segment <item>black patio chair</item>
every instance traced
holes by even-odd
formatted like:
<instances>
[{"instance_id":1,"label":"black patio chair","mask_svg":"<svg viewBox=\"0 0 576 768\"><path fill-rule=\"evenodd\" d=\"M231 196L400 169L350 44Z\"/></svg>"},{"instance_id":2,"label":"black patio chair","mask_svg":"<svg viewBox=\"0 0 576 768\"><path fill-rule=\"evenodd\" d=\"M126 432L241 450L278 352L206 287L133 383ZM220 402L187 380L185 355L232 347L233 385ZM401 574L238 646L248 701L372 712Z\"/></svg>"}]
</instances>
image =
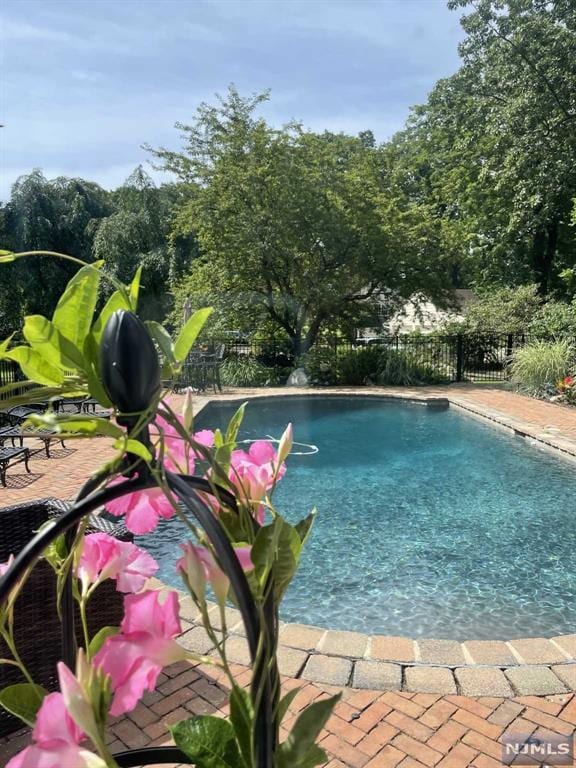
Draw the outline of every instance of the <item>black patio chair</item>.
<instances>
[{"instance_id":1,"label":"black patio chair","mask_svg":"<svg viewBox=\"0 0 576 768\"><path fill-rule=\"evenodd\" d=\"M177 381L173 382L173 388L175 392L179 392L187 388L191 388L199 392L205 391L206 387L205 356L196 351L190 354L182 367L181 373Z\"/></svg>"},{"instance_id":2,"label":"black patio chair","mask_svg":"<svg viewBox=\"0 0 576 768\"><path fill-rule=\"evenodd\" d=\"M35 682L50 690L58 690L56 663L63 658L61 622L57 612L56 579L54 571L46 561L40 560L33 569L15 604L14 615L14 628L16 643L21 656ZM71 508L71 504L52 498L46 498L0 509L0 562L5 562L11 554L16 554L26 545L43 523L61 515ZM88 604L88 622L90 634L94 635L102 627L119 625L123 615L123 594L116 591L114 582L108 580L101 584L95 591ZM112 523L92 514L89 519L88 532L104 532L124 541L131 540L131 535L122 523ZM0 665L0 688L24 681L19 670L11 665ZM0 738L22 727L22 723L0 708ZM76 611L75 621L77 642L82 643L81 623ZM0 639L0 658L10 658L10 652Z\"/></svg>"},{"instance_id":3,"label":"black patio chair","mask_svg":"<svg viewBox=\"0 0 576 768\"><path fill-rule=\"evenodd\" d=\"M47 407L47 404L34 404L26 406L17 406L1 411L3 423L7 424L13 427L24 422L28 418L32 415L40 413Z\"/></svg>"},{"instance_id":4,"label":"black patio chair","mask_svg":"<svg viewBox=\"0 0 576 768\"><path fill-rule=\"evenodd\" d=\"M28 462L30 457L30 448L16 447L6 448L2 447L0 450L0 484L4 487L6 487L6 472L8 468L23 461L27 472L30 473Z\"/></svg>"},{"instance_id":5,"label":"black patio chair","mask_svg":"<svg viewBox=\"0 0 576 768\"><path fill-rule=\"evenodd\" d=\"M220 369L223 362L226 348L224 344L220 344L215 349L213 354L204 356L203 360L204 372L204 388L207 389L210 385L216 393L216 391L222 392L220 373Z\"/></svg>"}]
</instances>

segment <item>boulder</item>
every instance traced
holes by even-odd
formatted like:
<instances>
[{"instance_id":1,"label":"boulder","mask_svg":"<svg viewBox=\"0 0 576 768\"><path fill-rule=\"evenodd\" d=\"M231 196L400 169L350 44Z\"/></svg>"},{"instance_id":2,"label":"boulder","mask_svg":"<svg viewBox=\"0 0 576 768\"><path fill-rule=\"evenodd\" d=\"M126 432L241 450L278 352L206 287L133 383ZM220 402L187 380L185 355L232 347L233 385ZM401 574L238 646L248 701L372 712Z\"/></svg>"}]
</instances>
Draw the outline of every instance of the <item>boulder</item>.
<instances>
[{"instance_id":1,"label":"boulder","mask_svg":"<svg viewBox=\"0 0 576 768\"><path fill-rule=\"evenodd\" d=\"M288 378L286 386L297 386L299 387L308 386L309 382L308 377L304 369L305 368L300 367L291 372Z\"/></svg>"}]
</instances>

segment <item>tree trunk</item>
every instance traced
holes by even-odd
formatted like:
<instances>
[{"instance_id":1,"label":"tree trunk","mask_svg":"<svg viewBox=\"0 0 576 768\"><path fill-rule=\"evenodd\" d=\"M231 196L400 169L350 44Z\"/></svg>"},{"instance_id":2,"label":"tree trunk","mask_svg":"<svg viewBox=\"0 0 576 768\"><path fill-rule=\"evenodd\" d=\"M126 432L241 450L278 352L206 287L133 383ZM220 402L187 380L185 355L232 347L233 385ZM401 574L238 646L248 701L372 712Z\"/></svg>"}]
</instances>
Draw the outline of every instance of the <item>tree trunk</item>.
<instances>
[{"instance_id":1,"label":"tree trunk","mask_svg":"<svg viewBox=\"0 0 576 768\"><path fill-rule=\"evenodd\" d=\"M319 315L312 320L306 334L297 331L290 335L293 351L297 364L300 357L306 354L312 347L316 341L319 332L324 319L323 317Z\"/></svg>"},{"instance_id":2,"label":"tree trunk","mask_svg":"<svg viewBox=\"0 0 576 768\"><path fill-rule=\"evenodd\" d=\"M537 231L534 237L533 250L533 268L536 281L538 285L540 295L544 297L548 294L552 272L552 268L556 252L559 226L557 220L553 220L545 227Z\"/></svg>"}]
</instances>

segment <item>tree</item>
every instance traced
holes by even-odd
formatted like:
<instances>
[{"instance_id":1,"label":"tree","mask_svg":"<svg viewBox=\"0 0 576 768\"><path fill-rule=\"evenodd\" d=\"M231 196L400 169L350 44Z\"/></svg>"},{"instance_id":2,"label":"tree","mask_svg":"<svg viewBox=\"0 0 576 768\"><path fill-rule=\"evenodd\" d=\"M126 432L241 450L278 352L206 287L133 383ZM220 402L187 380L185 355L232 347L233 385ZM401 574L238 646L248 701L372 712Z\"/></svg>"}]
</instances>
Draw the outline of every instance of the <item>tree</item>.
<instances>
[{"instance_id":1,"label":"tree","mask_svg":"<svg viewBox=\"0 0 576 768\"><path fill-rule=\"evenodd\" d=\"M176 185L164 185L158 188L142 166L138 166L122 186L113 193L114 211L98 223L92 248L93 258L105 260L105 270L121 281L128 282L139 265L143 268L141 299L141 314L150 319L163 320L171 306L171 296L168 289L170 278L180 274L188 266L190 258L196 253L189 239L175 238L174 245L168 240L173 206L179 195ZM111 293L112 286L103 286L103 294Z\"/></svg>"},{"instance_id":2,"label":"tree","mask_svg":"<svg viewBox=\"0 0 576 768\"><path fill-rule=\"evenodd\" d=\"M398 158L406 173L419 181L419 194L434 207L441 220L443 246L470 280L482 283L511 284L537 282L541 295L566 289L559 275L576 262L574 230L569 225L571 201L576 191L576 8L571 0L474 0L450 0L450 8L470 7L472 11L461 20L467 35L460 48L463 64L458 73L436 84L426 105L415 110L405 132L394 140Z\"/></svg>"},{"instance_id":3,"label":"tree","mask_svg":"<svg viewBox=\"0 0 576 768\"><path fill-rule=\"evenodd\" d=\"M38 169L28 175L20 177L13 186L10 202L3 207L0 225L1 247L13 250L49 250L70 254L90 262L92 241L96 222L111 211L108 193L96 184L80 179L58 178L51 181L46 179ZM68 262L35 257L11 264L0 287L0 308L3 332L7 334L17 329L24 314L51 314L56 304L63 284L67 282L79 267Z\"/></svg>"},{"instance_id":4,"label":"tree","mask_svg":"<svg viewBox=\"0 0 576 768\"><path fill-rule=\"evenodd\" d=\"M305 132L297 123L275 130L253 113L268 94L243 99L234 89L216 106L202 105L193 125L179 125L186 141L183 153L160 149L154 152L164 168L175 173L190 187L189 201L179 210L177 231L196 233L202 256L195 262L179 293L219 303L224 313L249 325L266 317L289 337L295 355L306 353L322 329L378 296L387 298L390 305L419 291L441 295L446 283L441 267L430 259L429 238L422 238L422 224L417 222L407 200L404 210L384 183L385 170L380 153L364 138Z\"/></svg>"}]
</instances>

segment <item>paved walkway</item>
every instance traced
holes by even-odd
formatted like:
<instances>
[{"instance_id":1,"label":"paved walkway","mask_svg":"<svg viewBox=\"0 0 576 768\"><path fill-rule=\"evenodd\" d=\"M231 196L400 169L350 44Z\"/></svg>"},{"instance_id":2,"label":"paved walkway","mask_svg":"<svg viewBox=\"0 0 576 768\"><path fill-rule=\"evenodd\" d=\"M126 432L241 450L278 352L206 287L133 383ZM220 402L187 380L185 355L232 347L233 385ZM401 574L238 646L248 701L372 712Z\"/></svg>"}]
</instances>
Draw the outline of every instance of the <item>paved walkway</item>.
<instances>
[{"instance_id":1,"label":"paved walkway","mask_svg":"<svg viewBox=\"0 0 576 768\"><path fill-rule=\"evenodd\" d=\"M551 738L573 738L576 731L576 695L570 694L543 697L495 698L472 698L455 695L442 697L438 695L342 689L342 698L321 737L321 744L329 756L326 768L492 768L502 768L502 739L514 736L523 741L529 737L544 740ZM113 753L133 748L169 744L168 725L195 714L222 714L226 712L227 690L223 675L213 667L182 662L172 666L160 678L157 691L147 694L142 702L129 716L114 720L110 725L108 742ZM300 689L283 723L281 738L285 738L300 710L313 701L341 689L283 677L283 690ZM29 742L24 734L0 746L0 762L3 766L10 755L23 748ZM232 665L235 678L246 687L251 673L245 666ZM536 760L530 765L546 765Z\"/></svg>"}]
</instances>

